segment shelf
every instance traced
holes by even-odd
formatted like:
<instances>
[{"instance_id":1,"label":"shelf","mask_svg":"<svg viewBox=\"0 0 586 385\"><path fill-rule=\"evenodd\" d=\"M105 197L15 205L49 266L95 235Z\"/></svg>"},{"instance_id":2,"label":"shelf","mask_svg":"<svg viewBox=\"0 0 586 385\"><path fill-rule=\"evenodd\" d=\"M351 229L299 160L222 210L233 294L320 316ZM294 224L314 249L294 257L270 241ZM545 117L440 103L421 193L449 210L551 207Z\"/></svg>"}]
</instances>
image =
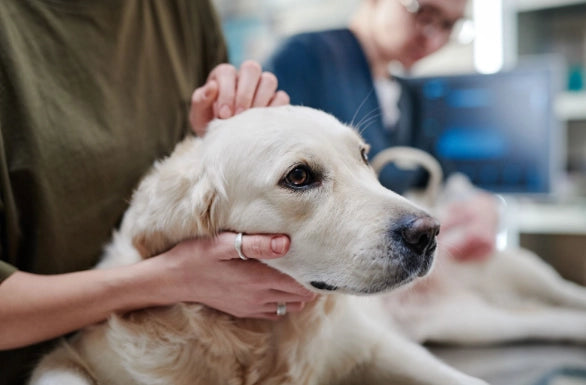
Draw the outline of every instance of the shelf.
<instances>
[{"instance_id":1,"label":"shelf","mask_svg":"<svg viewBox=\"0 0 586 385\"><path fill-rule=\"evenodd\" d=\"M565 121L572 120L586 120L586 91L582 91L578 92L564 92L558 95L556 99L554 109L555 107L556 116L560 119Z\"/></svg>"},{"instance_id":2,"label":"shelf","mask_svg":"<svg viewBox=\"0 0 586 385\"><path fill-rule=\"evenodd\" d=\"M582 4L584 3L584 0L511 0L511 2L514 6L517 12L535 11L538 10L552 8L557 8L571 5Z\"/></svg>"},{"instance_id":3,"label":"shelf","mask_svg":"<svg viewBox=\"0 0 586 385\"><path fill-rule=\"evenodd\" d=\"M519 232L529 234L561 234L586 235L586 204L547 204L529 203L525 202L516 206L516 221Z\"/></svg>"}]
</instances>

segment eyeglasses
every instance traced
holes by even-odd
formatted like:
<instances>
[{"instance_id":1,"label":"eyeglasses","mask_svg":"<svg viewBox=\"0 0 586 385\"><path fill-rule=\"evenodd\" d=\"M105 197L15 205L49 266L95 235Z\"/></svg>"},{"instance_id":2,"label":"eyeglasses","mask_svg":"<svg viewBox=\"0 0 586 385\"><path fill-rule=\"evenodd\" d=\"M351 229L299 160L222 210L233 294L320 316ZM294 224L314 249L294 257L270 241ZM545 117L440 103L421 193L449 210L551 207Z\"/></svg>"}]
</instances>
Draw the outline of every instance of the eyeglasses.
<instances>
[{"instance_id":1,"label":"eyeglasses","mask_svg":"<svg viewBox=\"0 0 586 385\"><path fill-rule=\"evenodd\" d=\"M466 24L466 21L461 19L455 20L450 20L444 17L441 11L436 7L428 5L421 5L418 0L399 0L407 12L413 16L415 25L422 34L427 38L436 38L441 37L449 39L452 38L456 38L460 33L462 25Z\"/></svg>"}]
</instances>

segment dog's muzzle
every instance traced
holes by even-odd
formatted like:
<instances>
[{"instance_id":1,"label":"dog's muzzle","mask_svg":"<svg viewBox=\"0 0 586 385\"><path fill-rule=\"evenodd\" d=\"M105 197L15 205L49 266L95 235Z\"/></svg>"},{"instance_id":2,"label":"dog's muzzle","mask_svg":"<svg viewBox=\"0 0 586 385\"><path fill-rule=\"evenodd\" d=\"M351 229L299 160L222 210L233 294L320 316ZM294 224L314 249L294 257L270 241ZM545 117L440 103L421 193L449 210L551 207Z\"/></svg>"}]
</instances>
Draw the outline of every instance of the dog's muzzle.
<instances>
[{"instance_id":1,"label":"dog's muzzle","mask_svg":"<svg viewBox=\"0 0 586 385\"><path fill-rule=\"evenodd\" d=\"M423 254L427 254L434 251L436 246L436 237L439 233L440 229L440 224L435 218L428 216L420 217L410 222L402 228L400 230L402 238L407 246L416 253Z\"/></svg>"},{"instance_id":2,"label":"dog's muzzle","mask_svg":"<svg viewBox=\"0 0 586 385\"><path fill-rule=\"evenodd\" d=\"M374 248L355 260L360 263L356 266L356 272L349 272L348 276L337 274L328 275L324 274L316 277L308 282L313 288L323 292L340 292L352 294L373 294L389 290L411 281L419 276L423 276L429 272L432 266L437 243L436 238L439 233L440 225L436 219L424 213L407 215L400 219L392 221L387 231L383 246Z\"/></svg>"},{"instance_id":3,"label":"dog's muzzle","mask_svg":"<svg viewBox=\"0 0 586 385\"><path fill-rule=\"evenodd\" d=\"M400 245L404 255L403 260L406 273L422 276L426 274L431 267L435 250L437 246L436 238L440 230L440 223L435 218L425 215L426 216L408 217L392 229L392 237L395 243Z\"/></svg>"}]
</instances>

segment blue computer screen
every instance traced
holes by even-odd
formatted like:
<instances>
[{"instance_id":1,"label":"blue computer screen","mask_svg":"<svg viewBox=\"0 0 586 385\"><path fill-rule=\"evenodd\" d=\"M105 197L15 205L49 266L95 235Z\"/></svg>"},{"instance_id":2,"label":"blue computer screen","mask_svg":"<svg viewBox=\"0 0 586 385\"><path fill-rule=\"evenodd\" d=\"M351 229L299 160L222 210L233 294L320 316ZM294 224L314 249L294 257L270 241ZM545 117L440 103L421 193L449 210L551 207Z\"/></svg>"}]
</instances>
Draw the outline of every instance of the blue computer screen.
<instances>
[{"instance_id":1,"label":"blue computer screen","mask_svg":"<svg viewBox=\"0 0 586 385\"><path fill-rule=\"evenodd\" d=\"M408 79L407 83L413 97L413 122L417 127L413 132L415 145L433 154L440 162L447 175L456 172L464 173L479 187L498 193L551 193L552 174L556 171L554 165L556 133L552 102L553 86L551 72L546 69L520 69L489 75L465 75Z\"/></svg>"}]
</instances>

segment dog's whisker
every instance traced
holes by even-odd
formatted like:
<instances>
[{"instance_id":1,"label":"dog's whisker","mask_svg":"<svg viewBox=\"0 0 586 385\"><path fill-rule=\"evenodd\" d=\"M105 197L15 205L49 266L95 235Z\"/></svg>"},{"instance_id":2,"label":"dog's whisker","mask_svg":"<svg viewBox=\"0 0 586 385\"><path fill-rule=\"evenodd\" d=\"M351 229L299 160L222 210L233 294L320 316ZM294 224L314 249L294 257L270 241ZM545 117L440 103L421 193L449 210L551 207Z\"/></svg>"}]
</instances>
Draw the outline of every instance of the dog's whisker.
<instances>
[{"instance_id":1,"label":"dog's whisker","mask_svg":"<svg viewBox=\"0 0 586 385\"><path fill-rule=\"evenodd\" d=\"M374 91L374 87L372 87L370 91L368 93L364 98L360 104L357 108L354 114L350 123L349 124L350 126L354 126L354 122L359 113L363 106L371 95L372 95Z\"/></svg>"},{"instance_id":2,"label":"dog's whisker","mask_svg":"<svg viewBox=\"0 0 586 385\"><path fill-rule=\"evenodd\" d=\"M382 112L377 108L366 115L362 118L360 122L356 125L357 129L360 134L367 128L376 120L382 115Z\"/></svg>"},{"instance_id":3,"label":"dog's whisker","mask_svg":"<svg viewBox=\"0 0 586 385\"><path fill-rule=\"evenodd\" d=\"M357 122L352 126L359 127L360 127L363 122L371 118L373 114L380 113L381 111L381 109L377 107L377 108L372 109L372 110L365 113L358 122Z\"/></svg>"}]
</instances>

